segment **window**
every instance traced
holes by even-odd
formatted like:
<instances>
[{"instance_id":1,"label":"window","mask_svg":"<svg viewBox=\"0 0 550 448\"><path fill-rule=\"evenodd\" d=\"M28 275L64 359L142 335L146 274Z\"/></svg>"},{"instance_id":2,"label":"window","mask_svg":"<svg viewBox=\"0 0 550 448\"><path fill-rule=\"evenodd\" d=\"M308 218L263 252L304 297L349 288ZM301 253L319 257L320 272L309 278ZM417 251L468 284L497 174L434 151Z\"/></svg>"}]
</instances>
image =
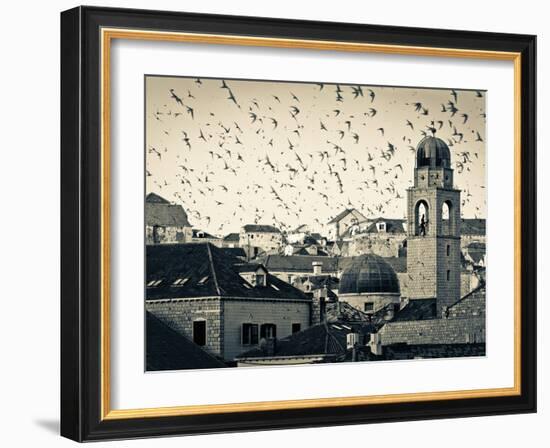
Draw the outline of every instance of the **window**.
<instances>
[{"instance_id":1,"label":"window","mask_svg":"<svg viewBox=\"0 0 550 448\"><path fill-rule=\"evenodd\" d=\"M301 331L301 324L299 323L292 323L291 330L292 334L294 334Z\"/></svg>"},{"instance_id":2,"label":"window","mask_svg":"<svg viewBox=\"0 0 550 448\"><path fill-rule=\"evenodd\" d=\"M200 285L204 285L207 281L209 277L207 276L203 277L198 283Z\"/></svg>"},{"instance_id":3,"label":"window","mask_svg":"<svg viewBox=\"0 0 550 448\"><path fill-rule=\"evenodd\" d=\"M374 309L374 303L372 302L365 302L364 305L364 311L367 312L372 312Z\"/></svg>"},{"instance_id":4,"label":"window","mask_svg":"<svg viewBox=\"0 0 550 448\"><path fill-rule=\"evenodd\" d=\"M281 290L276 286L277 285L272 284L271 283L271 287L277 291Z\"/></svg>"},{"instance_id":5,"label":"window","mask_svg":"<svg viewBox=\"0 0 550 448\"><path fill-rule=\"evenodd\" d=\"M178 278L173 282L172 286L182 286L190 279L188 278Z\"/></svg>"},{"instance_id":6,"label":"window","mask_svg":"<svg viewBox=\"0 0 550 448\"><path fill-rule=\"evenodd\" d=\"M266 275L262 274L257 274L256 277L256 286L266 286Z\"/></svg>"},{"instance_id":7,"label":"window","mask_svg":"<svg viewBox=\"0 0 550 448\"><path fill-rule=\"evenodd\" d=\"M414 230L415 235L422 236L426 236L428 232L429 218L429 210L428 205L425 200L421 200L416 203L415 209L415 224L416 228Z\"/></svg>"},{"instance_id":8,"label":"window","mask_svg":"<svg viewBox=\"0 0 550 448\"><path fill-rule=\"evenodd\" d=\"M206 321L204 320L193 321L193 342L198 345L202 346L206 345Z\"/></svg>"},{"instance_id":9,"label":"window","mask_svg":"<svg viewBox=\"0 0 550 448\"><path fill-rule=\"evenodd\" d=\"M269 323L261 325L260 330L260 338L276 338L276 325L274 324Z\"/></svg>"},{"instance_id":10,"label":"window","mask_svg":"<svg viewBox=\"0 0 550 448\"><path fill-rule=\"evenodd\" d=\"M159 286L162 282L162 278L161 280L152 280L147 283L147 287L155 287Z\"/></svg>"},{"instance_id":11,"label":"window","mask_svg":"<svg viewBox=\"0 0 550 448\"><path fill-rule=\"evenodd\" d=\"M452 213L453 213L451 201L446 201L442 204L441 211L441 230L443 235L451 235L455 231Z\"/></svg>"},{"instance_id":12,"label":"window","mask_svg":"<svg viewBox=\"0 0 550 448\"><path fill-rule=\"evenodd\" d=\"M447 281L450 281L450 275L451 271L449 270L447 270L446 273L446 277Z\"/></svg>"},{"instance_id":13,"label":"window","mask_svg":"<svg viewBox=\"0 0 550 448\"><path fill-rule=\"evenodd\" d=\"M258 325L250 323L242 323L242 345L258 345Z\"/></svg>"},{"instance_id":14,"label":"window","mask_svg":"<svg viewBox=\"0 0 550 448\"><path fill-rule=\"evenodd\" d=\"M449 256L450 256L450 245L447 245L446 248L446 255Z\"/></svg>"}]
</instances>

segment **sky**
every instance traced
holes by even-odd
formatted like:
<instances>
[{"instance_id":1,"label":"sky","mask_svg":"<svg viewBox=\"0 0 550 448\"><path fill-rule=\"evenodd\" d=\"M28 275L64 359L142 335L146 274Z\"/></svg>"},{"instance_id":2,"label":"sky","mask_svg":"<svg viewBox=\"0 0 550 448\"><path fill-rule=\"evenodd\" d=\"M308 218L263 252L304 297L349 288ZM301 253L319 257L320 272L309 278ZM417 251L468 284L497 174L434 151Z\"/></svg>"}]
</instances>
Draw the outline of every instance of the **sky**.
<instances>
[{"instance_id":1,"label":"sky","mask_svg":"<svg viewBox=\"0 0 550 448\"><path fill-rule=\"evenodd\" d=\"M323 231L327 221L346 208L357 208L367 217L406 218L406 189L412 185L416 145L427 134L443 139L450 147L456 188L461 190L463 218L486 218L486 184L485 91L292 82L147 76L145 80L146 164L146 193L154 192L173 203L183 205L193 227L218 236L238 231L245 224L271 224L288 231L306 223L315 231Z\"/></svg>"}]
</instances>

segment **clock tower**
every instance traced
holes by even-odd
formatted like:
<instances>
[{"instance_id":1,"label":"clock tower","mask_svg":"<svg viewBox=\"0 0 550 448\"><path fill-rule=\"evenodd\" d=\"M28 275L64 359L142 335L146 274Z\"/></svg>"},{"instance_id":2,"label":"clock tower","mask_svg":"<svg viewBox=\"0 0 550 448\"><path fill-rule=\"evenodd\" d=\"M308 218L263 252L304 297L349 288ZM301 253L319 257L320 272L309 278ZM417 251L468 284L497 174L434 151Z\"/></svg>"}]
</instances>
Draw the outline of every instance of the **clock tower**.
<instances>
[{"instance_id":1,"label":"clock tower","mask_svg":"<svg viewBox=\"0 0 550 448\"><path fill-rule=\"evenodd\" d=\"M416 151L416 160L414 172L414 186L407 190L408 215L407 260L407 269L409 277L409 299L436 299L436 309L437 317L443 316L447 307L460 300L461 283L460 210L460 190L454 188L450 151L446 143L434 135L426 137L418 144Z\"/></svg>"}]
</instances>

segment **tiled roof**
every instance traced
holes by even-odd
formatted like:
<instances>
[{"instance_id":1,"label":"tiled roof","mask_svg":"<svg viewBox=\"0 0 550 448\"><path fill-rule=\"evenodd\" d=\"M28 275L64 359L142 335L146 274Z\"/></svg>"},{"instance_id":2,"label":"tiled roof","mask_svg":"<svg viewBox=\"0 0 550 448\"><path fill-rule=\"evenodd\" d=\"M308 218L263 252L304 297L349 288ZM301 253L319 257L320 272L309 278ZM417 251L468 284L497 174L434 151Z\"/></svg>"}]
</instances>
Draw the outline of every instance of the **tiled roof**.
<instances>
[{"instance_id":1,"label":"tiled roof","mask_svg":"<svg viewBox=\"0 0 550 448\"><path fill-rule=\"evenodd\" d=\"M367 233L405 233L405 229L404 225L405 221L404 219L392 219L378 218L370 224L366 230ZM386 231L379 231L377 225L379 223L386 223Z\"/></svg>"},{"instance_id":2,"label":"tiled roof","mask_svg":"<svg viewBox=\"0 0 550 448\"><path fill-rule=\"evenodd\" d=\"M480 264L483 260L486 254L486 247L485 243L473 242L466 247L466 252L471 258L475 264Z\"/></svg>"},{"instance_id":3,"label":"tiled roof","mask_svg":"<svg viewBox=\"0 0 550 448\"><path fill-rule=\"evenodd\" d=\"M470 356L485 356L486 352L485 343L457 343L453 344L398 344L388 345L384 347L384 354L383 359L390 360L396 359L441 358L467 357Z\"/></svg>"},{"instance_id":4,"label":"tiled roof","mask_svg":"<svg viewBox=\"0 0 550 448\"><path fill-rule=\"evenodd\" d=\"M260 233L280 233L280 230L273 226L269 225L248 224L243 226L244 232L249 233L253 232Z\"/></svg>"},{"instance_id":5,"label":"tiled roof","mask_svg":"<svg viewBox=\"0 0 550 448\"><path fill-rule=\"evenodd\" d=\"M373 331L373 327L367 323L350 323L346 321L336 321L331 323L325 322L308 328L285 338L276 341L275 350L272 357L294 357L315 355L336 356L347 353L347 335L353 331L358 333L363 337L364 343L367 339L367 335ZM260 348L257 348L238 355L237 359L266 357L266 353Z\"/></svg>"},{"instance_id":6,"label":"tiled roof","mask_svg":"<svg viewBox=\"0 0 550 448\"><path fill-rule=\"evenodd\" d=\"M390 264L396 273L406 273L407 271L407 257L384 257L383 258L386 262Z\"/></svg>"},{"instance_id":7,"label":"tiled roof","mask_svg":"<svg viewBox=\"0 0 550 448\"><path fill-rule=\"evenodd\" d=\"M436 298L428 298L426 299L410 299L408 303L398 312L393 320L398 322L403 321L434 319L436 315Z\"/></svg>"},{"instance_id":8,"label":"tiled roof","mask_svg":"<svg viewBox=\"0 0 550 448\"><path fill-rule=\"evenodd\" d=\"M466 219L462 219L460 229L462 235L486 235L486 220L479 218L468 218Z\"/></svg>"},{"instance_id":9,"label":"tiled roof","mask_svg":"<svg viewBox=\"0 0 550 448\"><path fill-rule=\"evenodd\" d=\"M313 289L317 289L325 286L331 288L337 289L339 284L339 280L338 278L328 274L323 274L319 275L312 275L302 276L295 280L302 282L308 281L312 283Z\"/></svg>"},{"instance_id":10,"label":"tiled roof","mask_svg":"<svg viewBox=\"0 0 550 448\"><path fill-rule=\"evenodd\" d=\"M206 232L199 229L192 229L193 234L193 238L200 239L202 238L207 239L219 239L219 238Z\"/></svg>"},{"instance_id":11,"label":"tiled roof","mask_svg":"<svg viewBox=\"0 0 550 448\"><path fill-rule=\"evenodd\" d=\"M341 220L349 214L353 212L357 213L358 215L364 219L366 219L365 218L360 212L353 208L349 209L346 209L341 212L338 214L328 222L328 224L332 224L337 222Z\"/></svg>"},{"instance_id":12,"label":"tiled roof","mask_svg":"<svg viewBox=\"0 0 550 448\"><path fill-rule=\"evenodd\" d=\"M367 323L371 323L372 319L371 315L364 313L346 302L330 302L326 304L326 316L325 318L327 322L332 323L339 321L344 321L350 323L358 323L362 322Z\"/></svg>"},{"instance_id":13,"label":"tiled roof","mask_svg":"<svg viewBox=\"0 0 550 448\"><path fill-rule=\"evenodd\" d=\"M243 248L237 247L222 247L221 250L227 254L231 256L236 257L246 258L246 254Z\"/></svg>"},{"instance_id":14,"label":"tiled roof","mask_svg":"<svg viewBox=\"0 0 550 448\"><path fill-rule=\"evenodd\" d=\"M149 193L146 197L146 202L149 203L155 203L170 204L170 202L161 196L154 193Z\"/></svg>"},{"instance_id":15,"label":"tiled roof","mask_svg":"<svg viewBox=\"0 0 550 448\"><path fill-rule=\"evenodd\" d=\"M181 205L171 204L161 197L151 192L146 198L145 207L145 220L147 226L187 227L190 227L187 215Z\"/></svg>"},{"instance_id":16,"label":"tiled roof","mask_svg":"<svg viewBox=\"0 0 550 448\"><path fill-rule=\"evenodd\" d=\"M221 249L209 243L194 243L190 244L168 244L147 246L146 259L147 268L146 277L146 284L154 284L146 289L146 300L154 300L172 298L211 297L235 297L277 299L310 300L298 289L272 275L267 275L267 286L253 286L247 283L239 274L234 265L242 264L242 260L229 255ZM152 283L161 281L157 284Z\"/></svg>"},{"instance_id":17,"label":"tiled roof","mask_svg":"<svg viewBox=\"0 0 550 448\"><path fill-rule=\"evenodd\" d=\"M230 233L224 237L223 240L223 241L228 242L238 242L240 238L239 233Z\"/></svg>"},{"instance_id":18,"label":"tiled roof","mask_svg":"<svg viewBox=\"0 0 550 448\"><path fill-rule=\"evenodd\" d=\"M304 255L293 255L289 256L279 255L268 255L260 260L269 271L278 272L278 271L293 272L313 272L312 262L322 262L322 271L334 273L338 270L339 259L335 257Z\"/></svg>"},{"instance_id":19,"label":"tiled roof","mask_svg":"<svg viewBox=\"0 0 550 448\"><path fill-rule=\"evenodd\" d=\"M205 351L199 346L166 325L150 313L146 311L146 371L172 370L214 368L222 368L227 366Z\"/></svg>"}]
</instances>

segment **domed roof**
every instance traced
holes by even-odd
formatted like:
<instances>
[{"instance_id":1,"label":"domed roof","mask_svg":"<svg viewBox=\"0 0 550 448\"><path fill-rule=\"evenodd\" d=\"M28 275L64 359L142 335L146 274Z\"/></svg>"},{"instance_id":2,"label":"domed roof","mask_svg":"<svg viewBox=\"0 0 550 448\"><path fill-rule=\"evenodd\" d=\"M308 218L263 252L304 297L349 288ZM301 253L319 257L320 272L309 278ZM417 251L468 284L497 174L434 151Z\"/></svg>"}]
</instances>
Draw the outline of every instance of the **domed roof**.
<instances>
[{"instance_id":1,"label":"domed roof","mask_svg":"<svg viewBox=\"0 0 550 448\"><path fill-rule=\"evenodd\" d=\"M378 255L372 254L365 254L356 258L348 268L344 270L340 279L339 294L381 293L400 293L398 278L391 265Z\"/></svg>"},{"instance_id":2,"label":"domed roof","mask_svg":"<svg viewBox=\"0 0 550 448\"><path fill-rule=\"evenodd\" d=\"M416 167L418 168L423 166L438 167L443 167L450 168L451 164L451 159L449 147L447 145L443 140L433 136L427 136L420 141L417 147L416 154Z\"/></svg>"}]
</instances>

